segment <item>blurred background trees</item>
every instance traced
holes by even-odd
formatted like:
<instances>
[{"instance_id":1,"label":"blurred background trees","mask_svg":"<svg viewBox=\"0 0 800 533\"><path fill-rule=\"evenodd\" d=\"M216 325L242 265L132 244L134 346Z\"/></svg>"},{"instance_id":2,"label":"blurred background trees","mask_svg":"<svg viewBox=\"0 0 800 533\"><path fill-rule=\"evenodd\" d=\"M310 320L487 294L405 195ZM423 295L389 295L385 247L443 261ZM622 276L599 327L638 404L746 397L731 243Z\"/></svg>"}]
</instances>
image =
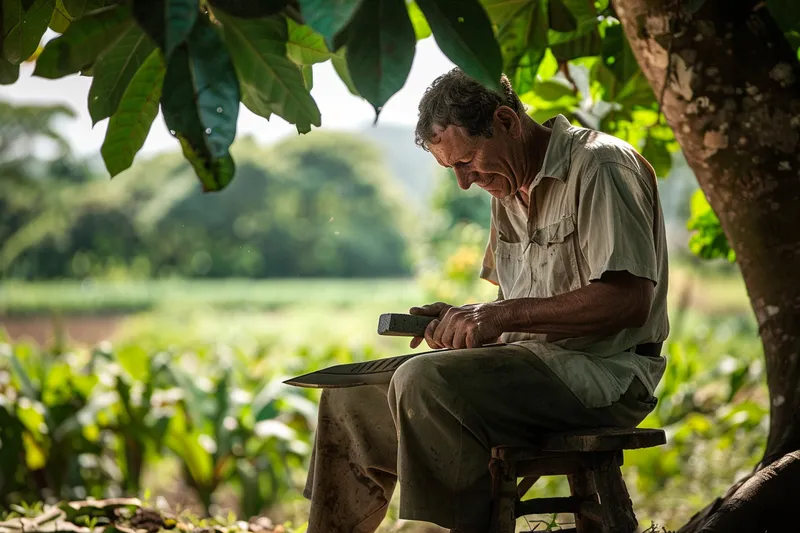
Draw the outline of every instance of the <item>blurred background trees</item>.
<instances>
[{"instance_id":1,"label":"blurred background trees","mask_svg":"<svg viewBox=\"0 0 800 533\"><path fill-rule=\"evenodd\" d=\"M365 139L341 133L319 132L302 139L291 139L265 149L244 141L237 147L241 154L240 179L222 194L209 197L196 187L186 163L176 155L167 154L145 163L113 184L87 161L75 161L63 139L52 130L51 122L68 111L60 108L17 108L4 103L5 124L15 124L18 131L3 131L0 158L3 186L0 192L0 273L4 278L29 279L128 277L139 278L172 276L195 277L373 277L410 275L411 269L400 219L401 190L393 183L379 148ZM52 159L39 159L31 153L38 142L45 139L54 140L58 151Z\"/></svg>"}]
</instances>

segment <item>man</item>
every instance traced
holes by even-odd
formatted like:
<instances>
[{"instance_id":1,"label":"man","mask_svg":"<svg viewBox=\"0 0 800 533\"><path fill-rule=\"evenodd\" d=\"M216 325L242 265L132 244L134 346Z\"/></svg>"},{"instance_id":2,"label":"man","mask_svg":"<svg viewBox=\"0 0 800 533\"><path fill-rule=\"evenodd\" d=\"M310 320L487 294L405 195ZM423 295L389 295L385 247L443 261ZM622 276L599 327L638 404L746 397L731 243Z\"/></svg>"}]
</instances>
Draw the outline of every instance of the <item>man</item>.
<instances>
[{"instance_id":1,"label":"man","mask_svg":"<svg viewBox=\"0 0 800 533\"><path fill-rule=\"evenodd\" d=\"M400 483L400 518L430 522L465 533L486 531L490 514L489 450L495 445L525 445L542 431L608 426L636 427L655 406L654 390L665 369L659 350L668 333L666 301L668 271L664 227L653 169L630 145L603 133L573 126L561 115L542 126L529 118L505 76L502 94L494 94L456 69L435 80L420 101L416 143L432 153L441 166L453 168L462 190L475 184L492 195L491 231L481 276L500 287L497 302L457 306L438 303L411 309L411 313L435 316L423 337L430 347L452 349L419 355L402 364L387 385L323 390L315 445L305 495L312 500L308 532L373 532L382 521L398 478Z\"/></svg>"}]
</instances>

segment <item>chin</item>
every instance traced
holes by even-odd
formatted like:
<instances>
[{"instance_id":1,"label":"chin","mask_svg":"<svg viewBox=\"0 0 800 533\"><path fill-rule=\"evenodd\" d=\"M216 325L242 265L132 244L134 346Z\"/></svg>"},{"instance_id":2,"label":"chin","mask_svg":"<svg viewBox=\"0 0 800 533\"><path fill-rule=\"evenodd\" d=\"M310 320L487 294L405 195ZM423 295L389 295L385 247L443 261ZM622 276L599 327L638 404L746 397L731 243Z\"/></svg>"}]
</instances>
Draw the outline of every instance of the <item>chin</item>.
<instances>
[{"instance_id":1,"label":"chin","mask_svg":"<svg viewBox=\"0 0 800 533\"><path fill-rule=\"evenodd\" d=\"M501 199L508 197L509 195L506 191L494 189L485 189L490 195L496 198Z\"/></svg>"}]
</instances>

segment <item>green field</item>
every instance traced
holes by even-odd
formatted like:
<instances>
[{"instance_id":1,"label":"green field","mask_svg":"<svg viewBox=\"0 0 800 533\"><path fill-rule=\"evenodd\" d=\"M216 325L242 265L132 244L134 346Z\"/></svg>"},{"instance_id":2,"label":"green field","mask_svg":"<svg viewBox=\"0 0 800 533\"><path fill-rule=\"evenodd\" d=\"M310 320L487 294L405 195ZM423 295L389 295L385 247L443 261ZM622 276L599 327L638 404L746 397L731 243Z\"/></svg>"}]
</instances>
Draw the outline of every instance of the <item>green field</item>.
<instances>
[{"instance_id":1,"label":"green field","mask_svg":"<svg viewBox=\"0 0 800 533\"><path fill-rule=\"evenodd\" d=\"M269 280L224 279L220 280L186 280L180 279L158 280L25 282L12 281L0 283L0 315L28 315L45 313L78 314L128 313L164 309L183 309L201 306L223 309L244 309L258 311L274 310L292 306L324 306L345 307L356 304L418 303L423 296L413 279L307 279L294 278Z\"/></svg>"}]
</instances>

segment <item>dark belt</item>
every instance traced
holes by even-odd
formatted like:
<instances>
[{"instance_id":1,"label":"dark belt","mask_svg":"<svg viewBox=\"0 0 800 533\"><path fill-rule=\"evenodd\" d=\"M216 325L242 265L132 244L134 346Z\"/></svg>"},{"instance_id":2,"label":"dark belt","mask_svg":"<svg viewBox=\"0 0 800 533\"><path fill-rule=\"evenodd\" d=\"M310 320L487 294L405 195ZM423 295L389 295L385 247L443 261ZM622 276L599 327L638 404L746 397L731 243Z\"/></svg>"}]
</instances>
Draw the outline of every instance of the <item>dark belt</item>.
<instances>
[{"instance_id":1,"label":"dark belt","mask_svg":"<svg viewBox=\"0 0 800 533\"><path fill-rule=\"evenodd\" d=\"M636 354L645 356L650 357L660 357L663 343L659 342L660 343L648 343L637 345L633 350Z\"/></svg>"}]
</instances>

